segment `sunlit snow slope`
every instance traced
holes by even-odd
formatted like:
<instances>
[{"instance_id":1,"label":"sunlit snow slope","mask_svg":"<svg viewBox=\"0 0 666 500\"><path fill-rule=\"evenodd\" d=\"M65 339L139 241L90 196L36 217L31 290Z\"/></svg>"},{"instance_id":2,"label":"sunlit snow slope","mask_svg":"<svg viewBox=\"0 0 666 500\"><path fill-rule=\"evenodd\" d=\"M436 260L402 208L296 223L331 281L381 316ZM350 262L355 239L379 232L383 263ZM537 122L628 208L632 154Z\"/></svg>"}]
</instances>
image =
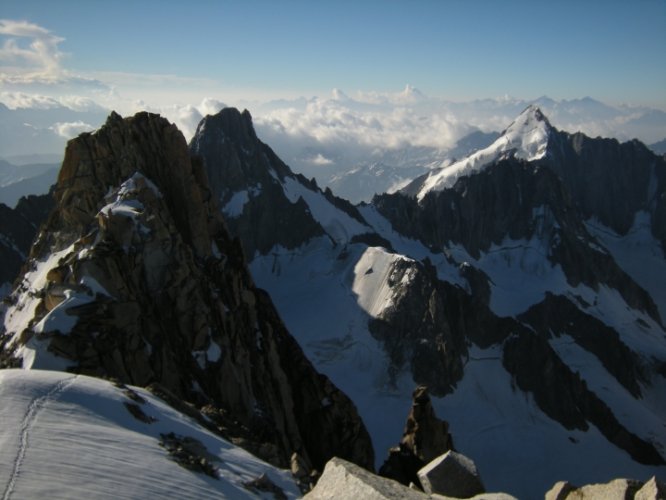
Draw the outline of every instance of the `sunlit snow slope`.
<instances>
[{"instance_id":1,"label":"sunlit snow slope","mask_svg":"<svg viewBox=\"0 0 666 500\"><path fill-rule=\"evenodd\" d=\"M56 498L137 499L160 498L196 499L209 498L272 498L272 494L249 490L243 485L264 474L284 491L288 498L300 497L300 493L287 471L278 470L210 432L143 389L117 387L103 380L60 372L10 369L0 371L0 488L3 500L29 498ZM215 477L186 469L172 460L166 448L160 445L161 434L192 438L202 445L201 452L213 467ZM127 408L132 405L145 415L149 423L136 418Z\"/></svg>"}]
</instances>

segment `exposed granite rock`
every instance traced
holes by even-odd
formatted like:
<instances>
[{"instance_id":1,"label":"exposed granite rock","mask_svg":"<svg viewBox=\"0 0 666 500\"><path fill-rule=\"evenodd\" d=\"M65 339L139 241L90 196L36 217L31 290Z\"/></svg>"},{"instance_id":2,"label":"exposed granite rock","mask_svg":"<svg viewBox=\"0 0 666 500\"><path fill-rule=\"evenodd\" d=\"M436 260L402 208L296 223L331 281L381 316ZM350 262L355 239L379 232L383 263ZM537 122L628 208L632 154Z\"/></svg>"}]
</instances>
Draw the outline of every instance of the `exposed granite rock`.
<instances>
[{"instance_id":1,"label":"exposed granite rock","mask_svg":"<svg viewBox=\"0 0 666 500\"><path fill-rule=\"evenodd\" d=\"M457 498L468 498L486 492L474 462L466 456L453 451L449 451L443 455L431 461L418 472L418 476L426 494L437 494Z\"/></svg>"},{"instance_id":2,"label":"exposed granite rock","mask_svg":"<svg viewBox=\"0 0 666 500\"><path fill-rule=\"evenodd\" d=\"M424 500L428 498L426 494L409 488L395 481L375 475L353 464L338 458L333 458L327 463L322 476L313 490L303 498L307 500L334 500L346 498L350 499L385 500L401 499L408 500Z\"/></svg>"},{"instance_id":3,"label":"exposed granite rock","mask_svg":"<svg viewBox=\"0 0 666 500\"><path fill-rule=\"evenodd\" d=\"M279 454L274 460L285 467L295 450L320 469L335 454L372 469L373 453L369 437L351 401L324 376L317 373L284 326L267 295L253 285L239 242L230 238L200 162L191 160L184 138L177 128L158 116L142 112L126 120L112 112L104 126L93 134L84 134L69 142L55 192L56 205L30 254L33 268L55 252L61 251L61 259L48 271L43 289L31 290L32 283L20 282L13 296L18 305L36 299L34 318L16 331L7 331L2 340L12 339L11 351L28 341L46 346L51 353L69 362L71 372L113 377L123 382L144 386L157 381L174 395L198 406L210 405L229 414L248 430L257 443L269 443ZM18 312L10 307L7 313L10 318ZM76 297L75 302L63 302L66 297ZM74 323L68 331L61 325Z\"/></svg>"},{"instance_id":4,"label":"exposed granite rock","mask_svg":"<svg viewBox=\"0 0 666 500\"><path fill-rule=\"evenodd\" d=\"M616 479L607 483L586 485L582 487L578 488L564 481L556 483L551 490L546 493L545 500L629 500L637 498L636 494L643 484L638 481L627 479Z\"/></svg>"},{"instance_id":5,"label":"exposed granite rock","mask_svg":"<svg viewBox=\"0 0 666 500\"><path fill-rule=\"evenodd\" d=\"M666 483L657 480L655 476L654 476L645 483L635 495L634 500L666 500Z\"/></svg>"},{"instance_id":6,"label":"exposed granite rock","mask_svg":"<svg viewBox=\"0 0 666 500\"><path fill-rule=\"evenodd\" d=\"M572 485L566 481L558 481L545 495L545 500L566 500L567 497L571 492L576 490L576 487Z\"/></svg>"}]
</instances>

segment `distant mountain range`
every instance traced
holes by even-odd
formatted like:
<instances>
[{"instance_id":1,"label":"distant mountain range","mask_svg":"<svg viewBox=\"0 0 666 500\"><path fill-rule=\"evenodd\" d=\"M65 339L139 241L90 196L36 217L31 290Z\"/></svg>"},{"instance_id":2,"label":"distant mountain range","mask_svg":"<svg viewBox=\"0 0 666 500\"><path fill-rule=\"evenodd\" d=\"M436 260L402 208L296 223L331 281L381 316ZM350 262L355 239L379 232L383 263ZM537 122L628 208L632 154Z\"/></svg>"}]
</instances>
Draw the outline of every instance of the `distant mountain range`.
<instances>
[{"instance_id":1,"label":"distant mountain range","mask_svg":"<svg viewBox=\"0 0 666 500\"><path fill-rule=\"evenodd\" d=\"M662 155L666 154L666 139L664 139L660 141L650 145L649 146L650 149L657 154L661 154Z\"/></svg>"},{"instance_id":2,"label":"distant mountain range","mask_svg":"<svg viewBox=\"0 0 666 500\"><path fill-rule=\"evenodd\" d=\"M47 193L51 187L55 182L60 166L58 163L45 163L16 165L4 160L0 159L0 203L4 204L10 207L14 207L21 197L31 195L39 195Z\"/></svg>"},{"instance_id":3,"label":"distant mountain range","mask_svg":"<svg viewBox=\"0 0 666 500\"><path fill-rule=\"evenodd\" d=\"M531 100L511 98L483 99L465 102L453 102L427 96L409 85L403 92L390 96L366 96L350 97L336 89L330 97L293 99L251 104L258 136L268 143L291 168L353 202L370 201L372 196L403 186L405 182L426 172L431 165L457 159L473 151L464 144L471 139L476 150L488 145L493 139L481 140L479 134L491 134L502 129L529 104L536 104L561 130L580 131L592 137L599 136L627 140L638 138L648 145L666 137L666 113L661 110L635 106L611 106L589 97L566 100L555 100L545 96ZM42 153L62 155L66 141L82 132L92 130L102 125L109 111L89 100L58 101L42 96L10 102L12 108L0 103L0 156L17 165L12 156ZM161 112L176 124L188 138L192 136L201 117L224 106L217 100L205 99L198 107L189 105L167 107Z\"/></svg>"}]
</instances>

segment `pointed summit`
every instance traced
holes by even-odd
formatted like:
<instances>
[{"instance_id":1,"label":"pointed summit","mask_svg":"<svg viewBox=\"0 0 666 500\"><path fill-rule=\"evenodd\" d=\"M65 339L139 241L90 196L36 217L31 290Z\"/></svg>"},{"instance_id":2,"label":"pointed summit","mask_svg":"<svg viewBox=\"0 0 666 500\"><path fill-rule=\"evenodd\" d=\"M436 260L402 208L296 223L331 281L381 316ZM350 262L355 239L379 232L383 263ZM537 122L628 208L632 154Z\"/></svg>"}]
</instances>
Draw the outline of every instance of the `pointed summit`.
<instances>
[{"instance_id":1,"label":"pointed summit","mask_svg":"<svg viewBox=\"0 0 666 500\"><path fill-rule=\"evenodd\" d=\"M550 132L553 128L538 106L532 104L525 109L509 126L491 147L502 141L507 145L500 150L502 151L515 150L513 156L530 161L542 158L546 153Z\"/></svg>"},{"instance_id":2,"label":"pointed summit","mask_svg":"<svg viewBox=\"0 0 666 500\"><path fill-rule=\"evenodd\" d=\"M452 187L459 178L479 172L491 164L502 158L509 156L530 161L541 159L546 155L549 137L554 129L537 105L530 105L515 119L493 144L451 165L432 172L426 177L418 181L420 185L414 186L414 182L405 189L406 193L416 193L416 197L420 202L430 191L438 191Z\"/></svg>"}]
</instances>

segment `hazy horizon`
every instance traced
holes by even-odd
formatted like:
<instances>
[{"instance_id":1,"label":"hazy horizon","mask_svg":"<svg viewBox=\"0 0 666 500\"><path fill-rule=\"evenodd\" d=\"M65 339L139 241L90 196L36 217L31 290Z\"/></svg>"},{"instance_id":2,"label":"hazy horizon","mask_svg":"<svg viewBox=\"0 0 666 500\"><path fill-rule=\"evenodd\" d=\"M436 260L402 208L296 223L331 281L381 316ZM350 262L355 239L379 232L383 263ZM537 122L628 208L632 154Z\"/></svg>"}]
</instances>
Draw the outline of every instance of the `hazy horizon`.
<instances>
[{"instance_id":1,"label":"hazy horizon","mask_svg":"<svg viewBox=\"0 0 666 500\"><path fill-rule=\"evenodd\" d=\"M111 109L127 116L143 109L160 113L179 126L188 140L202 117L229 105L251 110L260 136L280 152L313 149L313 167L327 165L333 150L347 149L369 151L412 147L449 148L470 130L502 131L525 105L546 96L544 111L558 128L626 140L636 137L650 144L666 137L666 66L659 64L666 48L666 2L656 0L541 3L533 2L392 1L340 2L199 1L186 4L168 1L116 2L111 6L100 2L27 0L5 0L0 11L0 103L22 113L4 114L5 141L0 146L0 156L61 151L66 139L99 126Z\"/></svg>"}]
</instances>

